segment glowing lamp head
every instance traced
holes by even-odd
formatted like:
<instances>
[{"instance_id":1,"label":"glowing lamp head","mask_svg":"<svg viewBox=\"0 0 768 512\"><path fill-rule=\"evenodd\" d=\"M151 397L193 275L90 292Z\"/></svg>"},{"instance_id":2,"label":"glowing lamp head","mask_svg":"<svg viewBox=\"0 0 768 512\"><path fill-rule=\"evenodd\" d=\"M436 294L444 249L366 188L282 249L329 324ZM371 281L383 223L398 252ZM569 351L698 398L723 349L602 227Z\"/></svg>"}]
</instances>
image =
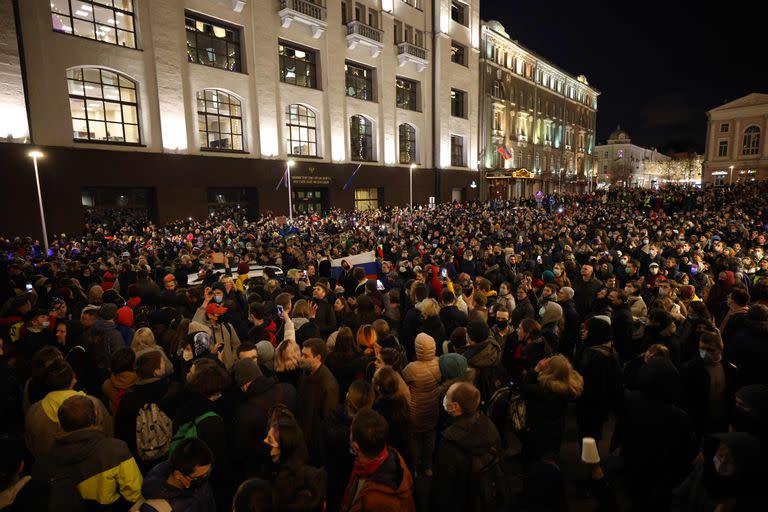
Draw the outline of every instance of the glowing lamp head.
<instances>
[{"instance_id":1,"label":"glowing lamp head","mask_svg":"<svg viewBox=\"0 0 768 512\"><path fill-rule=\"evenodd\" d=\"M41 158L44 156L42 152L37 150L33 150L28 153L28 156L34 159Z\"/></svg>"},{"instance_id":2,"label":"glowing lamp head","mask_svg":"<svg viewBox=\"0 0 768 512\"><path fill-rule=\"evenodd\" d=\"M287 166L289 167L293 167L295 165L295 161L293 160L288 160L286 163Z\"/></svg>"}]
</instances>

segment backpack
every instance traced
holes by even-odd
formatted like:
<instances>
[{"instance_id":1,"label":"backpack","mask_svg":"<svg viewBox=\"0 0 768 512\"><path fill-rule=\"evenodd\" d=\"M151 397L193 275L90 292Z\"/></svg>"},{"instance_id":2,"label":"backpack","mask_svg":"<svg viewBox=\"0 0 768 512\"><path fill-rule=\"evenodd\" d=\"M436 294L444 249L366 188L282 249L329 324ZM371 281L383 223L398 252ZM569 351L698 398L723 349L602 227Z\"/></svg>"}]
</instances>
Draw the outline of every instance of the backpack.
<instances>
[{"instance_id":1,"label":"backpack","mask_svg":"<svg viewBox=\"0 0 768 512\"><path fill-rule=\"evenodd\" d=\"M171 439L168 454L172 454L176 446L183 440L198 437L197 429L197 425L204 420L210 417L218 417L219 415L212 411L209 411L199 416L193 420L180 425L178 429Z\"/></svg>"},{"instance_id":2,"label":"backpack","mask_svg":"<svg viewBox=\"0 0 768 512\"><path fill-rule=\"evenodd\" d=\"M480 392L483 403L488 403L491 399L496 391L506 388L509 383L509 376L507 370L499 363L490 366L476 369L477 374L476 379L476 385Z\"/></svg>"},{"instance_id":3,"label":"backpack","mask_svg":"<svg viewBox=\"0 0 768 512\"><path fill-rule=\"evenodd\" d=\"M490 400L488 400L486 408L486 414L494 423L500 432L506 432L510 429L517 434L526 431L526 403L519 391L508 385L495 391Z\"/></svg>"},{"instance_id":4,"label":"backpack","mask_svg":"<svg viewBox=\"0 0 768 512\"><path fill-rule=\"evenodd\" d=\"M480 455L468 454L470 465L470 488L472 492L470 511L488 511L497 510L511 503L512 492L509 486L509 477L505 475L501 463L501 454L498 446L494 446L488 451Z\"/></svg>"},{"instance_id":5,"label":"backpack","mask_svg":"<svg viewBox=\"0 0 768 512\"><path fill-rule=\"evenodd\" d=\"M138 412L136 419L136 451L138 458L144 461L156 460L168 454L172 436L172 421L154 402L144 404Z\"/></svg>"}]
</instances>

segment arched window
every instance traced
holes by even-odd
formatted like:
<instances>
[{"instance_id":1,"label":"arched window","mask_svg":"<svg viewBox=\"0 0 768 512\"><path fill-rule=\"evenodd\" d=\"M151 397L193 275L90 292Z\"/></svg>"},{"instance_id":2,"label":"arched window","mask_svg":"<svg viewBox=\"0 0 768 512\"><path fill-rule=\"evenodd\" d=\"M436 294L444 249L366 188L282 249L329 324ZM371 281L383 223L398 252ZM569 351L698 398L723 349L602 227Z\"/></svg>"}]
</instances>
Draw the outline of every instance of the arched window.
<instances>
[{"instance_id":1,"label":"arched window","mask_svg":"<svg viewBox=\"0 0 768 512\"><path fill-rule=\"evenodd\" d=\"M755 155L759 154L760 138L760 129L756 126L750 126L744 131L743 146L743 155Z\"/></svg>"},{"instance_id":2,"label":"arched window","mask_svg":"<svg viewBox=\"0 0 768 512\"><path fill-rule=\"evenodd\" d=\"M79 67L67 70L67 76L73 131L73 140L78 141L94 141L110 143L132 143L137 144L141 142L140 135L136 83L126 76L110 70L92 67Z\"/></svg>"},{"instance_id":3,"label":"arched window","mask_svg":"<svg viewBox=\"0 0 768 512\"><path fill-rule=\"evenodd\" d=\"M501 82L497 80L493 82L492 91L492 95L497 98L504 99L505 97L505 91L503 86Z\"/></svg>"},{"instance_id":4,"label":"arched window","mask_svg":"<svg viewBox=\"0 0 768 512\"><path fill-rule=\"evenodd\" d=\"M400 164L407 164L414 163L417 161L416 148L416 132L415 128L408 124L401 124L399 127L399 142Z\"/></svg>"},{"instance_id":5,"label":"arched window","mask_svg":"<svg viewBox=\"0 0 768 512\"><path fill-rule=\"evenodd\" d=\"M308 107L298 104L292 104L287 107L286 118L286 129L287 152L289 155L302 156L311 156L315 157L319 156L317 144L316 114Z\"/></svg>"},{"instance_id":6,"label":"arched window","mask_svg":"<svg viewBox=\"0 0 768 512\"><path fill-rule=\"evenodd\" d=\"M363 116L355 115L350 118L350 138L351 160L356 161L374 161L373 138L372 122Z\"/></svg>"},{"instance_id":7,"label":"arched window","mask_svg":"<svg viewBox=\"0 0 768 512\"><path fill-rule=\"evenodd\" d=\"M241 101L233 95L217 89L206 89L197 93L198 115L198 123L201 149L240 151L244 150L243 139L243 127Z\"/></svg>"}]
</instances>

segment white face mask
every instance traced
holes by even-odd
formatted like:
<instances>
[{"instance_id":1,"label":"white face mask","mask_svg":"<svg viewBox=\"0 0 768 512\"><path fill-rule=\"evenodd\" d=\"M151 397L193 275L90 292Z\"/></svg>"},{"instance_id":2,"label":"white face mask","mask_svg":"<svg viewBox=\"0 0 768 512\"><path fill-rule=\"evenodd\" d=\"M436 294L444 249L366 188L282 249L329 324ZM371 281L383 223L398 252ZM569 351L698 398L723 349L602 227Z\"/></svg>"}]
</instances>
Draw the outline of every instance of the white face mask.
<instances>
[{"instance_id":1,"label":"white face mask","mask_svg":"<svg viewBox=\"0 0 768 512\"><path fill-rule=\"evenodd\" d=\"M546 311L547 310L543 307L541 307L539 311L539 316L542 317L543 317Z\"/></svg>"},{"instance_id":2,"label":"white face mask","mask_svg":"<svg viewBox=\"0 0 768 512\"><path fill-rule=\"evenodd\" d=\"M700 356L703 360L707 361L711 360L711 357L707 351L700 349L699 350Z\"/></svg>"},{"instance_id":3,"label":"white face mask","mask_svg":"<svg viewBox=\"0 0 768 512\"><path fill-rule=\"evenodd\" d=\"M43 323L42 321L41 327L45 329L49 328L50 324L50 322L48 321L44 321Z\"/></svg>"}]
</instances>

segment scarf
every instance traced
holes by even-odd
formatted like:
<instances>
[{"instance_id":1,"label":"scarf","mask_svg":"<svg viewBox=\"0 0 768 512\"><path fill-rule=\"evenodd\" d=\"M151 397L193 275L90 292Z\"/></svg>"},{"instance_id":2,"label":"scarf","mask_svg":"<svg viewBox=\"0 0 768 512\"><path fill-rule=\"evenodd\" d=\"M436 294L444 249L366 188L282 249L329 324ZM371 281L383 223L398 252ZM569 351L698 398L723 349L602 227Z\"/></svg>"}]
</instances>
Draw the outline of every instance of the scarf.
<instances>
[{"instance_id":1,"label":"scarf","mask_svg":"<svg viewBox=\"0 0 768 512\"><path fill-rule=\"evenodd\" d=\"M386 446L382 452L372 459L363 461L358 458L355 460L345 494L340 509L344 511L349 510L358 494L358 490L361 480L369 479L381 466L385 462L389 456L389 452Z\"/></svg>"}]
</instances>

